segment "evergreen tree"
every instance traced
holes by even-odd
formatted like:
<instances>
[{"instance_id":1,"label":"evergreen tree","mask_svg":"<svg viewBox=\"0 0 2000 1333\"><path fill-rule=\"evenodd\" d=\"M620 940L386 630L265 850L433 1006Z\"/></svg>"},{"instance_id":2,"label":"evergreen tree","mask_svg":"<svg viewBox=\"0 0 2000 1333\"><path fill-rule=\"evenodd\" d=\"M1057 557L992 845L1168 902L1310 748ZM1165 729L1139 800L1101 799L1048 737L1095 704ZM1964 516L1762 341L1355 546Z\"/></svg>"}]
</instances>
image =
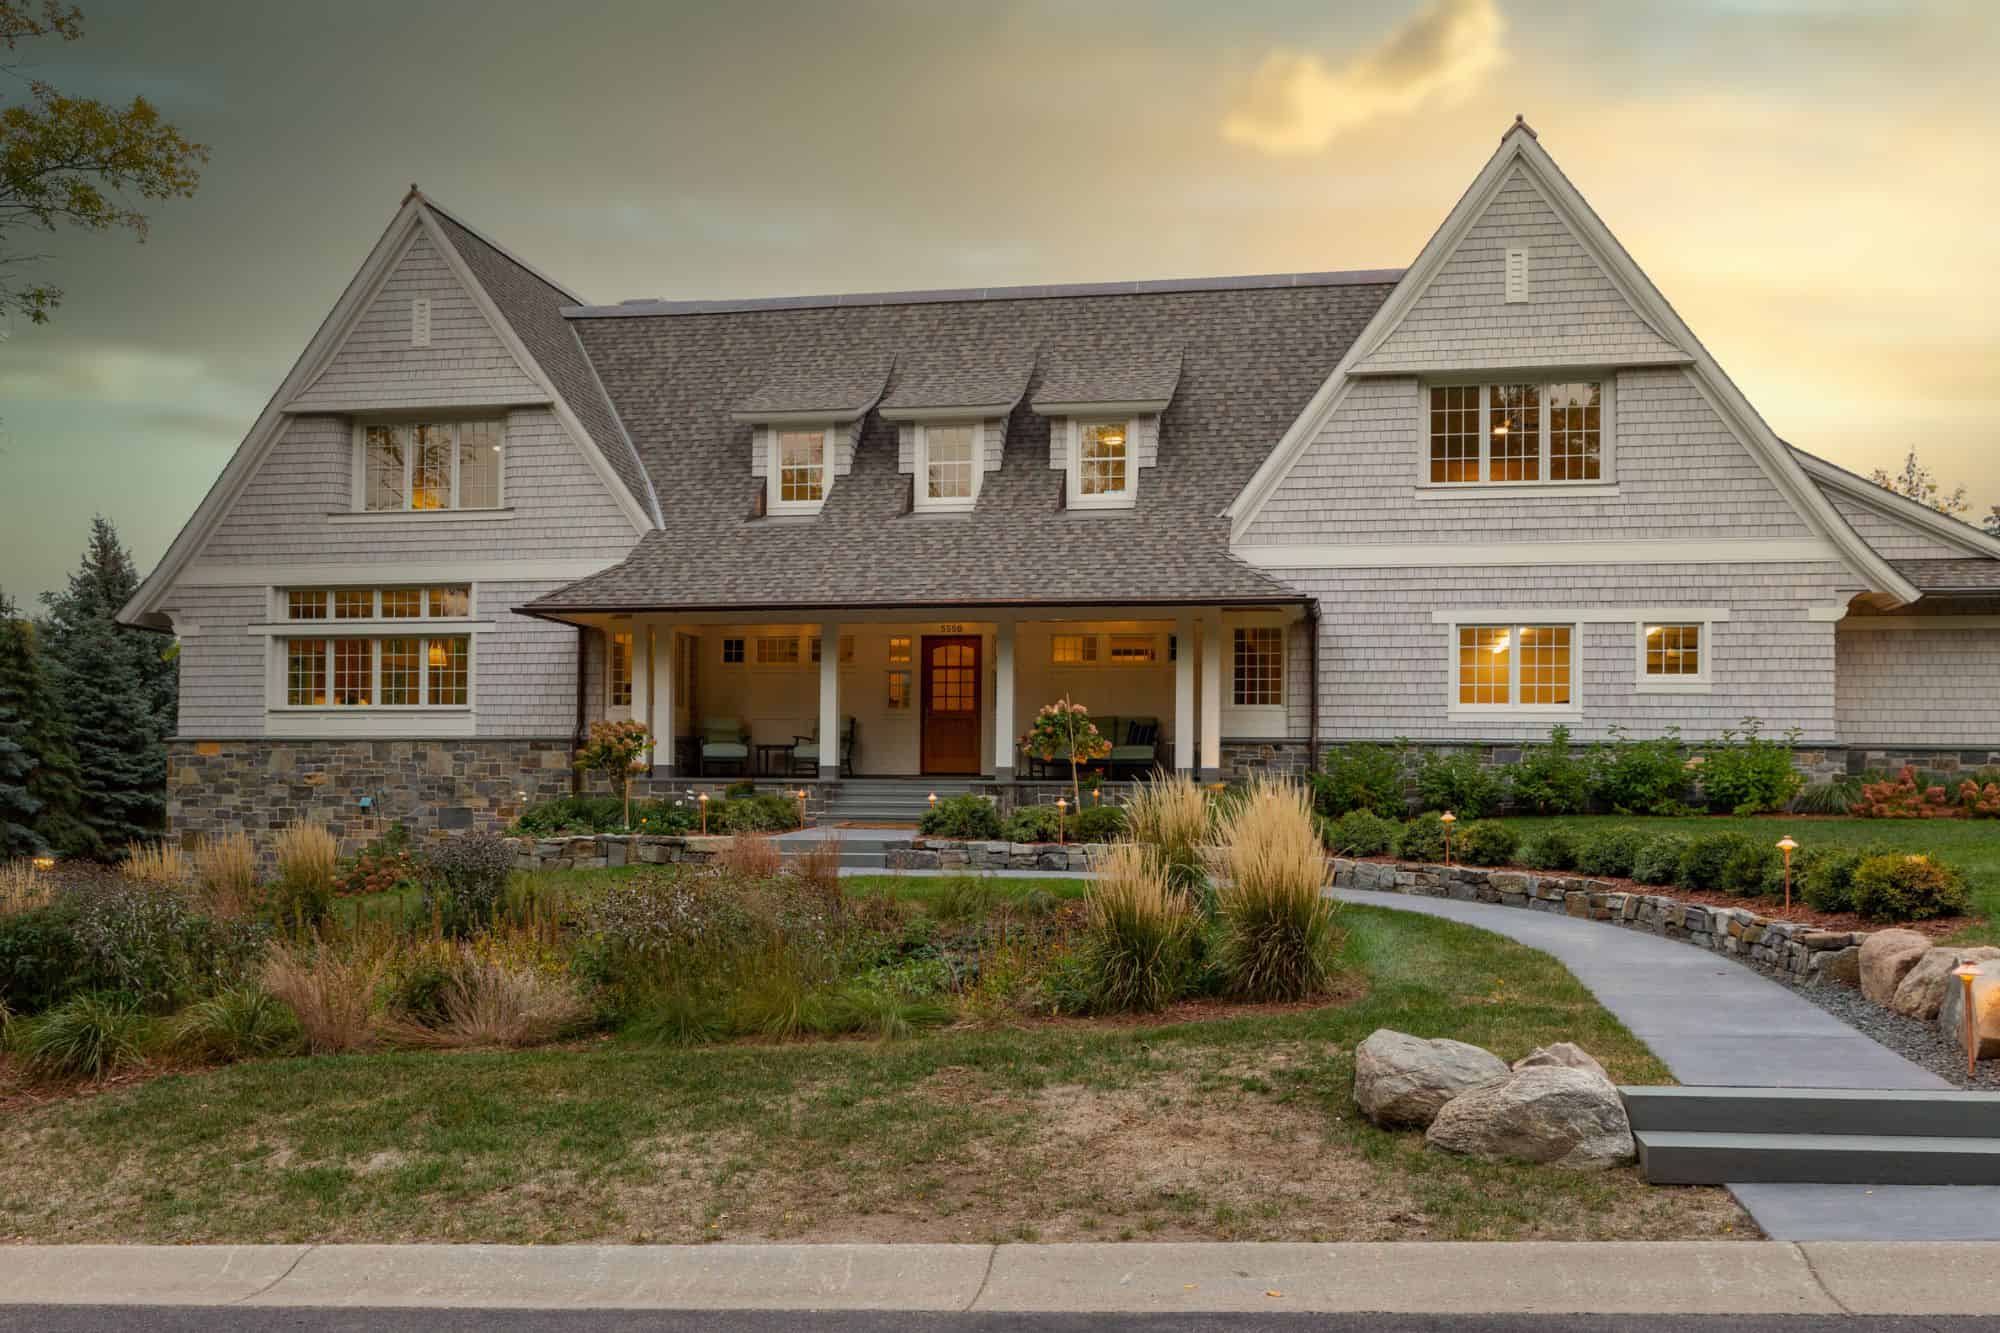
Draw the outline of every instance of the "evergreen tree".
<instances>
[{"instance_id":1,"label":"evergreen tree","mask_svg":"<svg viewBox=\"0 0 2000 1333\"><path fill-rule=\"evenodd\" d=\"M41 804L28 792L28 781L32 774L32 758L21 740L25 728L11 709L0 705L0 860L8 860L42 851L42 845L33 825Z\"/></svg>"},{"instance_id":2,"label":"evergreen tree","mask_svg":"<svg viewBox=\"0 0 2000 1333\"><path fill-rule=\"evenodd\" d=\"M175 664L165 655L166 641L152 633L119 627L114 618L138 587L139 578L110 521L94 518L89 546L65 593L44 594L46 652L80 766L81 821L107 849L156 834L164 824L166 764L165 739L174 726Z\"/></svg>"},{"instance_id":3,"label":"evergreen tree","mask_svg":"<svg viewBox=\"0 0 2000 1333\"><path fill-rule=\"evenodd\" d=\"M65 855L98 855L103 845L80 818L79 773L68 724L46 663L42 659L34 625L20 616L14 604L0 592L0 857L52 850Z\"/></svg>"}]
</instances>

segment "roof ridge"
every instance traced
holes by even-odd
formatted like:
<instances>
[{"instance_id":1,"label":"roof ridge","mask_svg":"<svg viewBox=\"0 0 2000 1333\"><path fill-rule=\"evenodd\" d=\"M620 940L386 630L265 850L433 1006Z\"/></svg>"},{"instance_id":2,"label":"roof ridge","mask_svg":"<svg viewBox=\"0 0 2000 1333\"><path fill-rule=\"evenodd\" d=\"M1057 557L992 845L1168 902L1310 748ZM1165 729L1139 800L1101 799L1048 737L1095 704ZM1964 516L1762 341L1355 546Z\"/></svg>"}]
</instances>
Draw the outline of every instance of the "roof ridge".
<instances>
[{"instance_id":1,"label":"roof ridge","mask_svg":"<svg viewBox=\"0 0 2000 1333\"><path fill-rule=\"evenodd\" d=\"M609 318L751 312L865 306L964 303L983 301L1044 299L1352 285L1389 285L1401 279L1402 268L1301 272L1077 284L1037 284L997 287L815 294L761 298L673 300L633 300L607 306L581 303L563 308L567 318Z\"/></svg>"}]
</instances>

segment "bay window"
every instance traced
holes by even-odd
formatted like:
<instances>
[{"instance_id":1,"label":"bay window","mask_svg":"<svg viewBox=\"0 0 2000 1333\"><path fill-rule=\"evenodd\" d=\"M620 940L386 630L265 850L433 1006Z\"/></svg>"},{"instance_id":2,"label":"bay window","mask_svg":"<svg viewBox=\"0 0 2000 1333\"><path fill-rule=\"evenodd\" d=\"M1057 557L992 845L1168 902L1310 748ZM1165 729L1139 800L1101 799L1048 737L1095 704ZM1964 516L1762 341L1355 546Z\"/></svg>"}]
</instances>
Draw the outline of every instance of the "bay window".
<instances>
[{"instance_id":1,"label":"bay window","mask_svg":"<svg viewBox=\"0 0 2000 1333\"><path fill-rule=\"evenodd\" d=\"M356 427L358 508L365 512L382 513L499 509L502 505L505 424L496 418L436 421L361 422Z\"/></svg>"},{"instance_id":2,"label":"bay window","mask_svg":"<svg viewBox=\"0 0 2000 1333\"><path fill-rule=\"evenodd\" d=\"M1600 379L1558 382L1510 382L1479 384L1434 384L1423 387L1424 482L1432 486L1591 483L1611 480L1608 385Z\"/></svg>"}]
</instances>

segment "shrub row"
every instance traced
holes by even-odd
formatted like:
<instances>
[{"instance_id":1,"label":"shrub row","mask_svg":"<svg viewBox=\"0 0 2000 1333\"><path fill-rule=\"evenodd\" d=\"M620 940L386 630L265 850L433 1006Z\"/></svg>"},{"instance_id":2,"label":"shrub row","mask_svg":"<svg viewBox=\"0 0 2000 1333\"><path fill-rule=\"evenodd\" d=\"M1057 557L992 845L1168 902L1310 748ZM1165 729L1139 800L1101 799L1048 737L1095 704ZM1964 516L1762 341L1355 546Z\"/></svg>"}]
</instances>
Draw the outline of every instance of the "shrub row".
<instances>
[{"instance_id":1,"label":"shrub row","mask_svg":"<svg viewBox=\"0 0 2000 1333\"><path fill-rule=\"evenodd\" d=\"M1021 805L1003 822L993 801L983 796L967 794L941 799L920 819L919 830L924 836L971 841L1006 841L1018 843L1054 843L1060 838L1073 843L1106 843L1124 835L1127 817L1118 806L1092 805L1060 812L1053 804Z\"/></svg>"}]
</instances>

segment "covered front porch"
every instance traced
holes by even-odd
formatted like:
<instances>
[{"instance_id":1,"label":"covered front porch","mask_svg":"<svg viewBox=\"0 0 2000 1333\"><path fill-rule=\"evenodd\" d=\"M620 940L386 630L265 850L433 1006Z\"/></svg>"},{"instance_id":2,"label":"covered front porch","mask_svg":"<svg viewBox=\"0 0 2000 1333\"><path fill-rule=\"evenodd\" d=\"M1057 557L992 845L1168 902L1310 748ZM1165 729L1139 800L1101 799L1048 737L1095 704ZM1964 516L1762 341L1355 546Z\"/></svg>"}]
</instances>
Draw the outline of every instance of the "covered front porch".
<instances>
[{"instance_id":1,"label":"covered front porch","mask_svg":"<svg viewBox=\"0 0 2000 1333\"><path fill-rule=\"evenodd\" d=\"M581 686L587 715L644 720L656 738L654 778L709 779L741 777L830 782L845 779L969 779L1003 783L1052 776L1017 743L1040 708L1065 696L1087 708L1116 748L1099 771L1112 778L1135 777L1160 767L1212 778L1221 770L1223 739L1283 738L1295 732L1288 664L1306 608L1296 605L887 610L881 611L611 613L573 618L601 636Z\"/></svg>"}]
</instances>

